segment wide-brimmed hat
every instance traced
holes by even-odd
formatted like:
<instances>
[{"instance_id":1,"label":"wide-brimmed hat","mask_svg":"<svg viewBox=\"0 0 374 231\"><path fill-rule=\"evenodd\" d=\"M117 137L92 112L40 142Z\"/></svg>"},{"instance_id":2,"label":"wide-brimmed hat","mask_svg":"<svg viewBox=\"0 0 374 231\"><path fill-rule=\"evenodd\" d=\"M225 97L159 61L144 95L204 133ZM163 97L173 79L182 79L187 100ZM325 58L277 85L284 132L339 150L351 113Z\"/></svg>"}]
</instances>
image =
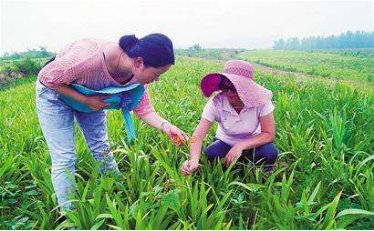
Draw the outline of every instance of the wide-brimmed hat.
<instances>
[{"instance_id":1,"label":"wide-brimmed hat","mask_svg":"<svg viewBox=\"0 0 374 231\"><path fill-rule=\"evenodd\" d=\"M245 61L241 60L229 60L224 65L224 69L222 73L211 73L202 78L200 86L204 96L209 97L211 96L213 92L219 90L219 85L223 76L230 80L233 84L240 98L243 102L245 106L250 107L259 107L264 105L271 100L272 96L272 92L258 84L253 81L253 66L249 63Z\"/></svg>"}]
</instances>

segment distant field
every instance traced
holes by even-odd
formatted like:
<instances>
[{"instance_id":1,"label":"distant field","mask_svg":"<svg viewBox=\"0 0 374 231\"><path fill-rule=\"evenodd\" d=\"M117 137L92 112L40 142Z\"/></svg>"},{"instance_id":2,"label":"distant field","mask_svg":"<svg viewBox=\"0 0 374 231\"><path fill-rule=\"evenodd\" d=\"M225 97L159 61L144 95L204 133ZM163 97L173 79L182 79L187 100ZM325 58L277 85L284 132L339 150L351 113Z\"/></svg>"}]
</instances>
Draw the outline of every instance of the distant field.
<instances>
[{"instance_id":1,"label":"distant field","mask_svg":"<svg viewBox=\"0 0 374 231\"><path fill-rule=\"evenodd\" d=\"M374 55L374 48L353 48L349 49L345 48L347 49L324 49L314 50L314 52L329 53L337 54L345 56L356 56L369 57L373 57Z\"/></svg>"},{"instance_id":2,"label":"distant field","mask_svg":"<svg viewBox=\"0 0 374 231\"><path fill-rule=\"evenodd\" d=\"M25 60L25 58L19 58L21 59L2 60L0 60L0 66L1 68L5 66L10 65L21 62ZM29 58L33 61L36 62L41 65L45 63L49 58Z\"/></svg>"},{"instance_id":3,"label":"distant field","mask_svg":"<svg viewBox=\"0 0 374 231\"><path fill-rule=\"evenodd\" d=\"M226 60L231 59L236 59L239 53L240 53L246 50L244 49L216 49L210 48L212 49L176 49L175 51L176 55L180 56L191 57L206 59Z\"/></svg>"},{"instance_id":4,"label":"distant field","mask_svg":"<svg viewBox=\"0 0 374 231\"><path fill-rule=\"evenodd\" d=\"M353 80L374 82L374 62L373 49L368 49L354 50L334 50L312 51L270 50L253 50L240 53L238 57L243 59L277 69L295 72L300 72L316 76L320 76L333 79Z\"/></svg>"},{"instance_id":5,"label":"distant field","mask_svg":"<svg viewBox=\"0 0 374 231\"><path fill-rule=\"evenodd\" d=\"M0 60L0 90L6 88L10 86L19 79L26 78L29 76L36 75L44 64L49 58L23 58L21 59Z\"/></svg>"},{"instance_id":6,"label":"distant field","mask_svg":"<svg viewBox=\"0 0 374 231\"><path fill-rule=\"evenodd\" d=\"M189 151L187 147L177 148L168 141L166 136L136 120L138 139L133 145L126 144L121 113L117 111L108 113L108 127L112 148L121 172L121 177L100 176L81 135L77 130L77 194L72 202L78 210L67 214L67 220L61 223L57 222L56 201L50 177L51 162L47 147L39 126L35 109L35 77L20 79L11 87L0 91L0 224L0 229L204 229L372 229L374 225L374 142L374 95L356 90L346 84L337 84L331 87L313 79L301 83L292 78L278 78L273 74L259 73L256 77L257 81L274 92L276 128L276 145L281 152L277 162L283 162L286 166L278 168L263 184L261 170L249 165L239 165L232 169L223 169L221 164L210 165L204 156L201 169L190 177L181 177L179 169ZM207 101L199 91L199 83L202 76L209 72L221 70L222 62L178 57L177 64L156 83L150 86L152 100L157 111L187 132L191 134L198 123L203 107ZM204 146L215 136L212 130Z\"/></svg>"}]
</instances>

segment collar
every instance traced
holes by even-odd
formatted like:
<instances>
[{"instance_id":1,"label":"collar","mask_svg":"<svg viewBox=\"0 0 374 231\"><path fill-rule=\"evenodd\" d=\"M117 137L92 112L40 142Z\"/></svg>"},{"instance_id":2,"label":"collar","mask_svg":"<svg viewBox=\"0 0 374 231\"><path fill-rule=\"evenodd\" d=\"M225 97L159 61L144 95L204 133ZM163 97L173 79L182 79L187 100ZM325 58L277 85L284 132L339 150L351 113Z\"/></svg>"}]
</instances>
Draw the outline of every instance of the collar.
<instances>
[{"instance_id":1,"label":"collar","mask_svg":"<svg viewBox=\"0 0 374 231\"><path fill-rule=\"evenodd\" d=\"M228 98L224 95L222 93L221 97L222 101L222 110L226 112L229 112L231 114L238 114L235 110L231 105L229 102ZM246 105L244 105L242 110L241 113L244 111L246 111L248 109Z\"/></svg>"}]
</instances>

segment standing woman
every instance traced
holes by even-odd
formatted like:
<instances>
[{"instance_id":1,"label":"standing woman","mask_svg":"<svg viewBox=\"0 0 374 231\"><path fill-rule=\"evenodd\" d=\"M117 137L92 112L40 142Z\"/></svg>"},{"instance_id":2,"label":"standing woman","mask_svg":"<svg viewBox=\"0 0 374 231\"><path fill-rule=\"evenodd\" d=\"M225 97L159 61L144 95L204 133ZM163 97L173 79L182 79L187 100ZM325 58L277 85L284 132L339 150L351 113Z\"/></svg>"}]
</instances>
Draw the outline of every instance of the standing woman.
<instances>
[{"instance_id":1,"label":"standing woman","mask_svg":"<svg viewBox=\"0 0 374 231\"><path fill-rule=\"evenodd\" d=\"M185 133L157 114L150 101L146 85L158 80L175 62L172 42L168 37L162 34L154 33L139 39L132 35L121 36L119 43L95 39L86 39L75 41L67 46L44 66L39 73L36 85L36 97L37 111L41 127L49 149L52 161L52 168L51 172L53 185L57 196L59 206L66 208L71 208L68 198L69 191L73 189L73 183L68 173L74 176L76 158L74 136L74 117L78 123L84 135L87 144L95 159L101 164L100 170L103 174L107 170L119 171L109 147L105 113L102 109L109 106L104 100L106 96L86 96L68 86L73 83L79 84L91 89L98 90L111 86L120 87L126 84L136 83L144 85L146 89L145 93L138 106L134 111L137 116L151 126L160 130L167 134L171 140L175 136L184 141L188 138ZM88 106L94 112L88 113L76 111L61 100L61 95L69 97Z\"/></svg>"}]
</instances>

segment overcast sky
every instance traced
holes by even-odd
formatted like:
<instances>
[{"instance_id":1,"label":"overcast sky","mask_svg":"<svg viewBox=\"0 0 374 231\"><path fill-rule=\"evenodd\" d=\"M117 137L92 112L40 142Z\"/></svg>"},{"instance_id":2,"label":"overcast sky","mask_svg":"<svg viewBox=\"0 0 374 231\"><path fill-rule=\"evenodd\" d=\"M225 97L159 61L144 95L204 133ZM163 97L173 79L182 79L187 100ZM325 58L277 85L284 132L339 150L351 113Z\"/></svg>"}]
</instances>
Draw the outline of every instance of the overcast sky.
<instances>
[{"instance_id":1,"label":"overcast sky","mask_svg":"<svg viewBox=\"0 0 374 231\"><path fill-rule=\"evenodd\" d=\"M169 36L173 41L175 47L180 48L188 47L198 43L203 47L212 47L271 48L274 39L286 38L294 36L303 37L315 35L325 35L338 34L349 30L354 31L359 30L374 31L374 6L373 1L271 1L228 0L224 1L163 0L121 1L110 0L104 1L81 0L67 1L42 1L30 0L19 1L1 0L1 46L0 53L16 51L24 51L28 48L37 48L41 46L47 46L48 50L57 51L67 43L82 38L93 37L117 41L121 35L134 33L140 37L152 32L160 32Z\"/></svg>"}]
</instances>

